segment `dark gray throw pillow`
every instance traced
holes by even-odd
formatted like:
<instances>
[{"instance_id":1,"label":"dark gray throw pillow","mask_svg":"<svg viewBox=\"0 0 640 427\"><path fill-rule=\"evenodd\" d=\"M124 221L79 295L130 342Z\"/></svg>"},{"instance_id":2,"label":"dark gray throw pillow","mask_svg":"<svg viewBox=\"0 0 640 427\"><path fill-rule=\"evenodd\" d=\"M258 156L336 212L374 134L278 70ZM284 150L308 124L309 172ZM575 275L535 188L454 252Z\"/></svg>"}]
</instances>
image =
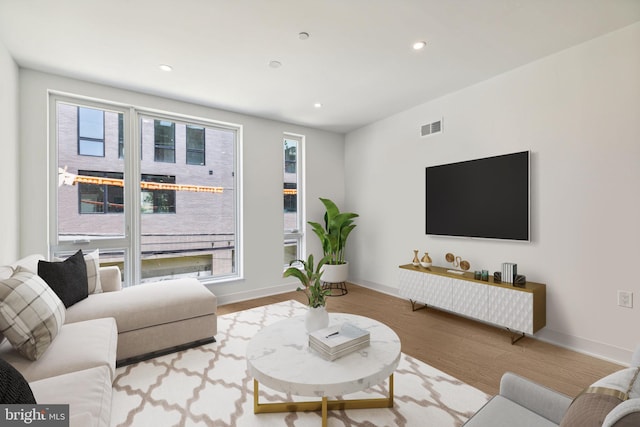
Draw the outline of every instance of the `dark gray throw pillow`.
<instances>
[{"instance_id":1,"label":"dark gray throw pillow","mask_svg":"<svg viewBox=\"0 0 640 427\"><path fill-rule=\"evenodd\" d=\"M61 262L55 262L39 261L38 266L38 274L59 297L67 308L80 301L88 297L88 285L86 264L81 249L72 256Z\"/></svg>"},{"instance_id":2,"label":"dark gray throw pillow","mask_svg":"<svg viewBox=\"0 0 640 427\"><path fill-rule=\"evenodd\" d=\"M37 404L31 389L28 383L18 370L3 359L0 359L0 404Z\"/></svg>"}]
</instances>

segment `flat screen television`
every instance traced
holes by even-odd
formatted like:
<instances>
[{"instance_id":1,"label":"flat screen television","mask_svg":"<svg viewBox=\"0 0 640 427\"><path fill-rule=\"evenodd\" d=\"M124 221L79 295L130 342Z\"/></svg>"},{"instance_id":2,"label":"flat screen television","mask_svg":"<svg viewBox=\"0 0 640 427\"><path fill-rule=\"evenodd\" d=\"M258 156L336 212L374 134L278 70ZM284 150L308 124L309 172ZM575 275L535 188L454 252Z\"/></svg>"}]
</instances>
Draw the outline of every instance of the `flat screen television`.
<instances>
[{"instance_id":1,"label":"flat screen television","mask_svg":"<svg viewBox=\"0 0 640 427\"><path fill-rule=\"evenodd\" d=\"M426 167L426 235L464 237L526 241L530 241L530 151L514 153L448 164Z\"/></svg>"}]
</instances>

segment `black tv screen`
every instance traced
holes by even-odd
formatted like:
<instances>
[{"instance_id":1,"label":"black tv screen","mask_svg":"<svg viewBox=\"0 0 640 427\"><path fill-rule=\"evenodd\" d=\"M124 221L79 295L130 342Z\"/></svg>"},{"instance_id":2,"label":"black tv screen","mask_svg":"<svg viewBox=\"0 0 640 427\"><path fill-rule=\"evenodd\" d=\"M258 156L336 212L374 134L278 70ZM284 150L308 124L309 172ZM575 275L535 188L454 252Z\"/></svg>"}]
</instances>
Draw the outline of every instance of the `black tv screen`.
<instances>
[{"instance_id":1,"label":"black tv screen","mask_svg":"<svg viewBox=\"0 0 640 427\"><path fill-rule=\"evenodd\" d=\"M426 235L450 236L529 241L530 194L529 151L508 154L448 164L426 167Z\"/></svg>"}]
</instances>

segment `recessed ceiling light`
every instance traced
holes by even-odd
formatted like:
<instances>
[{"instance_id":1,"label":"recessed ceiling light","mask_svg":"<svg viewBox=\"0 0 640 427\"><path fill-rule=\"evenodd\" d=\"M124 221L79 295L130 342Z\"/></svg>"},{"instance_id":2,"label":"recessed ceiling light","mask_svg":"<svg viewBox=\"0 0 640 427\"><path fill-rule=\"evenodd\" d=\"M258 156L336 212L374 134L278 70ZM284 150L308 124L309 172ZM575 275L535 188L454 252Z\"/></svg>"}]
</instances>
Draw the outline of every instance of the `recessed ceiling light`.
<instances>
[{"instance_id":1,"label":"recessed ceiling light","mask_svg":"<svg viewBox=\"0 0 640 427\"><path fill-rule=\"evenodd\" d=\"M300 32L299 35L299 39L301 40L305 40L309 38L309 33L305 32Z\"/></svg>"},{"instance_id":2,"label":"recessed ceiling light","mask_svg":"<svg viewBox=\"0 0 640 427\"><path fill-rule=\"evenodd\" d=\"M322 104L318 102L316 102L315 104L314 102L314 107L320 109L318 108L322 108Z\"/></svg>"},{"instance_id":3,"label":"recessed ceiling light","mask_svg":"<svg viewBox=\"0 0 640 427\"><path fill-rule=\"evenodd\" d=\"M274 60L273 60L269 62L269 66L272 68L280 68L282 65L282 63L278 61Z\"/></svg>"},{"instance_id":4,"label":"recessed ceiling light","mask_svg":"<svg viewBox=\"0 0 640 427\"><path fill-rule=\"evenodd\" d=\"M166 71L167 72L172 71L172 66L166 64L162 64L158 66L162 71Z\"/></svg>"},{"instance_id":5,"label":"recessed ceiling light","mask_svg":"<svg viewBox=\"0 0 640 427\"><path fill-rule=\"evenodd\" d=\"M413 49L416 50L421 50L426 46L426 42L424 41L418 41L413 44Z\"/></svg>"}]
</instances>

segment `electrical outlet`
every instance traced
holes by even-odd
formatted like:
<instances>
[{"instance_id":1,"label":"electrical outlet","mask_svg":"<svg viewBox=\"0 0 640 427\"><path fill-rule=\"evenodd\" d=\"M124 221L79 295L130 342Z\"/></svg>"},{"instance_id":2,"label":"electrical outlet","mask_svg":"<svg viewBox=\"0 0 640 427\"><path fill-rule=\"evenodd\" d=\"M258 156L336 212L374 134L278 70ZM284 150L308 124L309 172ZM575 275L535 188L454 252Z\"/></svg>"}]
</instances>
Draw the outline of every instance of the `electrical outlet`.
<instances>
[{"instance_id":1,"label":"electrical outlet","mask_svg":"<svg viewBox=\"0 0 640 427\"><path fill-rule=\"evenodd\" d=\"M633 295L632 291L618 290L618 306L629 308L633 308Z\"/></svg>"}]
</instances>

